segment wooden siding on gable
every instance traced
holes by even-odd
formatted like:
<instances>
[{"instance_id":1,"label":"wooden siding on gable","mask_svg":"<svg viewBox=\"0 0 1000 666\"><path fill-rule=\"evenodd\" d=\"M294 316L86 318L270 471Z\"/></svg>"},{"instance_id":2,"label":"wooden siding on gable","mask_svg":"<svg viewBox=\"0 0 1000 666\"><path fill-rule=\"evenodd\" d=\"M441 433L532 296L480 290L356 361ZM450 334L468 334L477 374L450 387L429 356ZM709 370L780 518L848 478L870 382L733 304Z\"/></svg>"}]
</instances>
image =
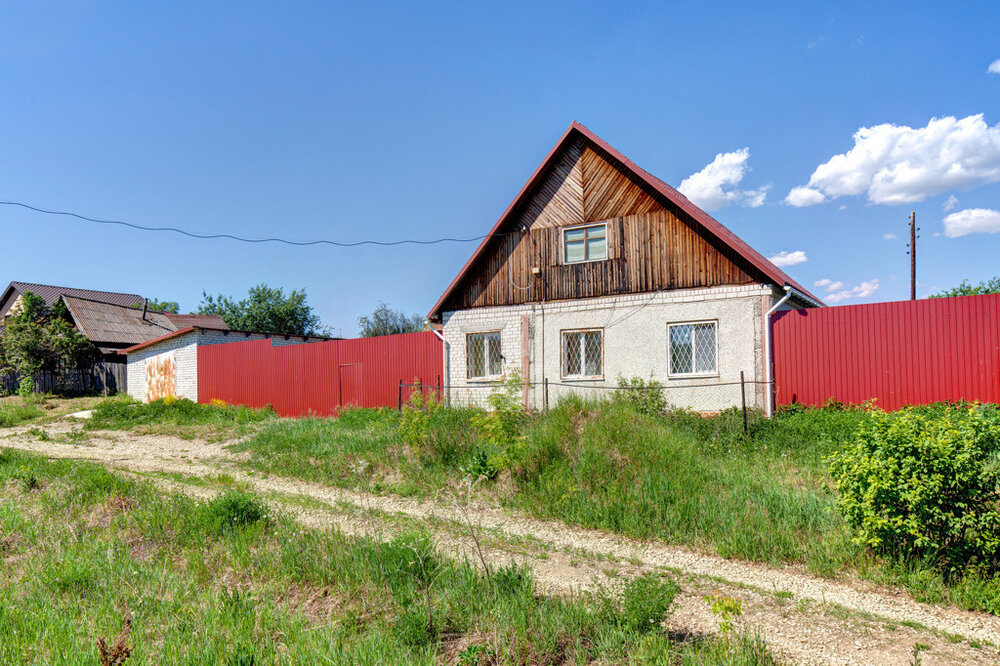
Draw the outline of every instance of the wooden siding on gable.
<instances>
[{"instance_id":1,"label":"wooden siding on gable","mask_svg":"<svg viewBox=\"0 0 1000 666\"><path fill-rule=\"evenodd\" d=\"M659 197L623 170L622 165L580 136L568 144L508 227L496 236L444 305L447 310L658 291L662 289L702 287L755 282L746 261L716 238L707 234L694 219ZM562 256L562 228L578 224L607 223L608 260L565 265Z\"/></svg>"}]
</instances>

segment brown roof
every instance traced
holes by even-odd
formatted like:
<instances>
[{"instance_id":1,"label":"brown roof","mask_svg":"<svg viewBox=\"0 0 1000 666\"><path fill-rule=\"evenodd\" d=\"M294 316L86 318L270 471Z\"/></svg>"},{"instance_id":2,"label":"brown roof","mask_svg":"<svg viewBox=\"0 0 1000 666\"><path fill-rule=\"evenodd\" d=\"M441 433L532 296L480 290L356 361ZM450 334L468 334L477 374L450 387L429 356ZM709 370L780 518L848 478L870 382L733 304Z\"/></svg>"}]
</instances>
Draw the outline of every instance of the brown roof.
<instances>
[{"instance_id":1,"label":"brown roof","mask_svg":"<svg viewBox=\"0 0 1000 666\"><path fill-rule=\"evenodd\" d=\"M646 184L662 197L688 214L710 234L716 237L742 257L778 286L788 285L820 304L822 302L724 226L672 187L637 166L621 153L580 123L574 121L559 140L520 191L430 311L430 318L436 318L445 302L490 243L524 201L533 194L536 185L547 172L565 147L579 135L606 152L623 165L626 170Z\"/></svg>"},{"instance_id":2,"label":"brown roof","mask_svg":"<svg viewBox=\"0 0 1000 666\"><path fill-rule=\"evenodd\" d=\"M157 312L147 312L144 319L142 309L91 300L64 295L62 299L67 306L78 329L93 343L124 344L131 345L146 341L175 331L177 327L165 314Z\"/></svg>"},{"instance_id":3,"label":"brown roof","mask_svg":"<svg viewBox=\"0 0 1000 666\"><path fill-rule=\"evenodd\" d=\"M227 334L232 333L235 339L238 335L250 336L255 335L261 335L268 339L281 338L289 339L294 338L301 339L305 342L323 342L337 339L328 337L316 336L306 336L294 334L275 334L251 331L234 330L227 328L216 328L205 326L193 325L137 344L127 348L119 350L118 353L126 355L145 348L162 341L182 336L197 330L208 331L218 331Z\"/></svg>"},{"instance_id":4,"label":"brown roof","mask_svg":"<svg viewBox=\"0 0 1000 666\"><path fill-rule=\"evenodd\" d=\"M140 304L144 301L143 297L137 294L122 293L64 287L22 282L11 282L6 290L14 289L21 294L29 291L43 298L46 304L50 306L58 300L60 296L65 295L101 302L125 306Z\"/></svg>"},{"instance_id":5,"label":"brown roof","mask_svg":"<svg viewBox=\"0 0 1000 666\"><path fill-rule=\"evenodd\" d=\"M228 330L229 327L220 315L180 314L166 312L162 313L172 322L177 330L193 326L203 327L215 330Z\"/></svg>"}]
</instances>

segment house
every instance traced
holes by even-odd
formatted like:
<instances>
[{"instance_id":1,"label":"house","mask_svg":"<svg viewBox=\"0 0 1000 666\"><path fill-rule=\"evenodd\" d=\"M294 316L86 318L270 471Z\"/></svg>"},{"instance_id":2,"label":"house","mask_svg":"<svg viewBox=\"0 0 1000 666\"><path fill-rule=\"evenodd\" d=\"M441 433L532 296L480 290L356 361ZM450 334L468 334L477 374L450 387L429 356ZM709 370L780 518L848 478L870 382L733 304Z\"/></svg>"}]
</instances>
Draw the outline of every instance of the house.
<instances>
[{"instance_id":1,"label":"house","mask_svg":"<svg viewBox=\"0 0 1000 666\"><path fill-rule=\"evenodd\" d=\"M208 345L214 345L241 341L270 339L273 347L327 341L332 338L315 336L283 335L256 332L231 330L227 327L214 327L200 322L192 318L190 325L144 341L124 349L120 353L122 359L127 359L127 387L129 395L143 403L167 397L185 398L197 402L199 398L199 348ZM233 369L231 376L235 379L245 368Z\"/></svg>"},{"instance_id":2,"label":"house","mask_svg":"<svg viewBox=\"0 0 1000 666\"><path fill-rule=\"evenodd\" d=\"M124 306L139 306L144 302L144 298L137 294L121 293L47 285L23 282L10 282L0 298L0 319L8 315L12 310L16 310L22 298L24 293L31 292L39 296L45 301L46 305L50 307L64 295Z\"/></svg>"},{"instance_id":3,"label":"house","mask_svg":"<svg viewBox=\"0 0 1000 666\"><path fill-rule=\"evenodd\" d=\"M794 280L673 188L644 171L584 126L574 122L558 141L430 311L429 320L440 323L446 346L447 391L453 400L481 401L491 384L517 368L527 382L524 393L525 405L538 408L569 393L606 397L621 378L639 377L662 382L668 403L708 413L741 404L741 376L745 381L747 405L769 408L768 315L776 308L810 308L824 305Z\"/></svg>"},{"instance_id":4,"label":"house","mask_svg":"<svg viewBox=\"0 0 1000 666\"><path fill-rule=\"evenodd\" d=\"M101 355L100 360L86 371L74 370L44 379L46 390L95 390L109 392L126 390L126 370L125 357L119 354L120 350L196 325L222 330L228 328L220 316L181 314L151 311L144 307L145 299L136 294L101 291L19 282L11 282L0 300L0 319L17 310L24 294L30 292L40 296L50 308L59 300L66 306L71 323L97 348Z\"/></svg>"}]
</instances>

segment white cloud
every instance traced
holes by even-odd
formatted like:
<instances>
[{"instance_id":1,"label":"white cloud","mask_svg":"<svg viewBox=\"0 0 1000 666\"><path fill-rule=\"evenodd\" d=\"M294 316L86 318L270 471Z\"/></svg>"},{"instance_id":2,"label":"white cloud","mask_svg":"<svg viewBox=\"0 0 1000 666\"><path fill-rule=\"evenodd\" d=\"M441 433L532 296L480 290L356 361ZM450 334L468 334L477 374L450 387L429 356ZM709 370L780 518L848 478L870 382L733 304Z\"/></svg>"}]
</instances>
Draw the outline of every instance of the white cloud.
<instances>
[{"instance_id":1,"label":"white cloud","mask_svg":"<svg viewBox=\"0 0 1000 666\"><path fill-rule=\"evenodd\" d=\"M980 113L959 120L952 116L931 119L926 127L916 128L886 124L859 128L854 135L854 147L845 153L836 155L816 168L807 185L793 188L784 200L792 206L806 206L841 197L866 194L869 201L878 204L898 204L917 201L953 189L968 189L986 183L1000 181L1000 125L988 126Z\"/></svg>"},{"instance_id":2,"label":"white cloud","mask_svg":"<svg viewBox=\"0 0 1000 666\"><path fill-rule=\"evenodd\" d=\"M825 288L829 292L835 291L840 289L844 286L842 282L838 281L834 281L830 279L822 279L814 282L812 286Z\"/></svg>"},{"instance_id":3,"label":"white cloud","mask_svg":"<svg viewBox=\"0 0 1000 666\"><path fill-rule=\"evenodd\" d=\"M894 233L887 233L883 235L883 239L888 240L894 240L898 239L898 236Z\"/></svg>"},{"instance_id":4,"label":"white cloud","mask_svg":"<svg viewBox=\"0 0 1000 666\"><path fill-rule=\"evenodd\" d=\"M800 250L795 251L781 251L768 259L777 266L782 267L791 266L807 262L808 260L806 253Z\"/></svg>"},{"instance_id":5,"label":"white cloud","mask_svg":"<svg viewBox=\"0 0 1000 666\"><path fill-rule=\"evenodd\" d=\"M874 294L880 288L879 279L874 279L863 282L853 287L845 288L844 282L825 279L814 282L814 286L819 287L824 287L827 293L824 297L827 302L836 303L851 298L866 298Z\"/></svg>"},{"instance_id":6,"label":"white cloud","mask_svg":"<svg viewBox=\"0 0 1000 666\"><path fill-rule=\"evenodd\" d=\"M798 186L791 189L784 201L787 204L796 207L803 207L821 203L826 199L825 195L820 191L806 186Z\"/></svg>"},{"instance_id":7,"label":"white cloud","mask_svg":"<svg viewBox=\"0 0 1000 666\"><path fill-rule=\"evenodd\" d=\"M955 208L958 204L958 199L954 195L950 195L943 205L943 211L947 212Z\"/></svg>"},{"instance_id":8,"label":"white cloud","mask_svg":"<svg viewBox=\"0 0 1000 666\"><path fill-rule=\"evenodd\" d=\"M771 186L767 185L755 190L740 190L739 186L746 174L750 169L748 165L750 155L748 147L733 152L717 154L714 160L700 171L691 175L683 180L678 188L680 192L697 205L707 210L716 210L734 203L740 203L749 207L757 207L763 205L767 193Z\"/></svg>"},{"instance_id":9,"label":"white cloud","mask_svg":"<svg viewBox=\"0 0 1000 666\"><path fill-rule=\"evenodd\" d=\"M1000 233L1000 211L989 209L977 209L963 210L946 216L943 221L945 235L951 238L955 238L976 233Z\"/></svg>"},{"instance_id":10,"label":"white cloud","mask_svg":"<svg viewBox=\"0 0 1000 666\"><path fill-rule=\"evenodd\" d=\"M1000 74L1000 59L997 59L990 64L988 68L988 72L991 73Z\"/></svg>"}]
</instances>

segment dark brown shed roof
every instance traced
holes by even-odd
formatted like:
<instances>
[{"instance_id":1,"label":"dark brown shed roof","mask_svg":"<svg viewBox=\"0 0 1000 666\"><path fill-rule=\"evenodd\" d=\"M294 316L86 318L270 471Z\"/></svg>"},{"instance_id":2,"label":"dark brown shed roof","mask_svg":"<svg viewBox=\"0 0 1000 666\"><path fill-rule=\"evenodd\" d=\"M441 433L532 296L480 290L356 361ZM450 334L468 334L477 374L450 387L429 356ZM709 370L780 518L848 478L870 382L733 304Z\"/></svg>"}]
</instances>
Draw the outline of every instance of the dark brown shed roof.
<instances>
[{"instance_id":1,"label":"dark brown shed roof","mask_svg":"<svg viewBox=\"0 0 1000 666\"><path fill-rule=\"evenodd\" d=\"M229 327L220 315L180 314L166 312L162 313L171 321L177 330L193 326L201 327L216 330L228 330Z\"/></svg>"},{"instance_id":2,"label":"dark brown shed roof","mask_svg":"<svg viewBox=\"0 0 1000 666\"><path fill-rule=\"evenodd\" d=\"M178 327L165 314L157 312L147 312L144 319L142 309L63 295L63 301L69 310L78 329L92 342L99 345L103 343L113 345L132 345L147 341L175 331Z\"/></svg>"}]
</instances>

